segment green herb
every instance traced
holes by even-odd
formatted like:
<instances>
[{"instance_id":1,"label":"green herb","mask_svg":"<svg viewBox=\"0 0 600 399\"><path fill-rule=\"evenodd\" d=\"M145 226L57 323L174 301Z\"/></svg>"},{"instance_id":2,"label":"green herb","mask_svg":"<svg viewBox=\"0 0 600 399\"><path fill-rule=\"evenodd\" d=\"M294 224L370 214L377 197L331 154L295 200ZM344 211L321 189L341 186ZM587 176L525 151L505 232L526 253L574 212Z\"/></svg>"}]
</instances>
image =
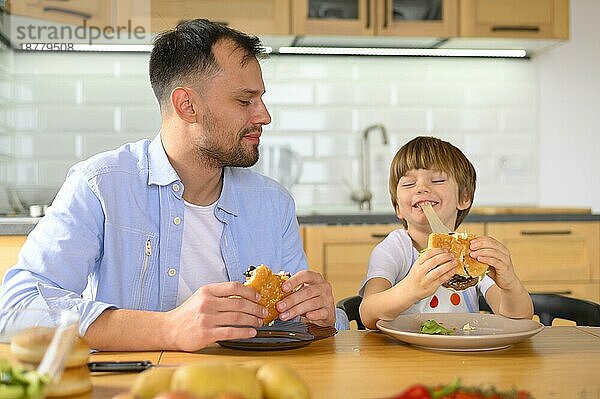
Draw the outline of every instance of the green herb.
<instances>
[{"instance_id":1,"label":"green herb","mask_svg":"<svg viewBox=\"0 0 600 399\"><path fill-rule=\"evenodd\" d=\"M43 394L44 386L47 382L47 378L35 371L28 371L19 366L12 366L4 359L0 359L0 399L43 399Z\"/></svg>"},{"instance_id":2,"label":"green herb","mask_svg":"<svg viewBox=\"0 0 600 399\"><path fill-rule=\"evenodd\" d=\"M425 334L440 335L452 335L453 331L446 328L441 325L434 320L427 320L421 327L420 332Z\"/></svg>"},{"instance_id":3,"label":"green herb","mask_svg":"<svg viewBox=\"0 0 600 399\"><path fill-rule=\"evenodd\" d=\"M460 388L460 379L456 379L452 384L435 389L431 392L432 399L437 399L445 397L451 394Z\"/></svg>"}]
</instances>

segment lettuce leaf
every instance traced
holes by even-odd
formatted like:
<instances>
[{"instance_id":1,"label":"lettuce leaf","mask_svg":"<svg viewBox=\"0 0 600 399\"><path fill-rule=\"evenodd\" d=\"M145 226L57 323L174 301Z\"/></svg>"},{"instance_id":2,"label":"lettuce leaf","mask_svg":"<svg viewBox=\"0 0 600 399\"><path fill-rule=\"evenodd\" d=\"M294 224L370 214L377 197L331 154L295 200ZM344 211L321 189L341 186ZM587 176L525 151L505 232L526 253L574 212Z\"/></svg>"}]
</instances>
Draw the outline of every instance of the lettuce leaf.
<instances>
[{"instance_id":1,"label":"lettuce leaf","mask_svg":"<svg viewBox=\"0 0 600 399\"><path fill-rule=\"evenodd\" d=\"M420 332L425 334L438 335L452 335L453 331L444 327L440 324L434 320L427 320L422 326L421 324Z\"/></svg>"}]
</instances>

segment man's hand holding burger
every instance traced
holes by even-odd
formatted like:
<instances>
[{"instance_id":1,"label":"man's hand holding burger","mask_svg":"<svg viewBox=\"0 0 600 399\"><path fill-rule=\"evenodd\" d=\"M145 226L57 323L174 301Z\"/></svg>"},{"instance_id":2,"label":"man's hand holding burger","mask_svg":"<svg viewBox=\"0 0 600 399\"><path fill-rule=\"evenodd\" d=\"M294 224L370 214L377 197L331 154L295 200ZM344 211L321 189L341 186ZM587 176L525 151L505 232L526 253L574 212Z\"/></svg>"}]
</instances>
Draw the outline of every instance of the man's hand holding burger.
<instances>
[{"instance_id":1,"label":"man's hand holding burger","mask_svg":"<svg viewBox=\"0 0 600 399\"><path fill-rule=\"evenodd\" d=\"M290 320L298 316L304 316L309 321L321 326L334 326L336 317L334 300L332 290L330 283L325 280L321 274L314 271L307 270L303 270L290 277L288 280L283 283L282 287L284 292L291 292L291 294L277 304L277 309L280 313L278 317L282 320Z\"/></svg>"}]
</instances>

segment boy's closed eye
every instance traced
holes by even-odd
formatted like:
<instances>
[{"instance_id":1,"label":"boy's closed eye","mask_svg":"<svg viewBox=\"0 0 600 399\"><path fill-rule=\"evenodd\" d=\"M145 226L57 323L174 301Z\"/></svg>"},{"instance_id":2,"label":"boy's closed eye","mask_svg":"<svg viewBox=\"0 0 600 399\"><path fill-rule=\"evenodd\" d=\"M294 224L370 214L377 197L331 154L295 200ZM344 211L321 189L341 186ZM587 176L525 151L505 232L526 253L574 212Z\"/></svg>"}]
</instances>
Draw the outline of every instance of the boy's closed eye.
<instances>
[{"instance_id":1,"label":"boy's closed eye","mask_svg":"<svg viewBox=\"0 0 600 399\"><path fill-rule=\"evenodd\" d=\"M431 177L431 182L435 184L443 183L447 181L448 179L447 175L445 172L437 171L438 172L434 172Z\"/></svg>"}]
</instances>

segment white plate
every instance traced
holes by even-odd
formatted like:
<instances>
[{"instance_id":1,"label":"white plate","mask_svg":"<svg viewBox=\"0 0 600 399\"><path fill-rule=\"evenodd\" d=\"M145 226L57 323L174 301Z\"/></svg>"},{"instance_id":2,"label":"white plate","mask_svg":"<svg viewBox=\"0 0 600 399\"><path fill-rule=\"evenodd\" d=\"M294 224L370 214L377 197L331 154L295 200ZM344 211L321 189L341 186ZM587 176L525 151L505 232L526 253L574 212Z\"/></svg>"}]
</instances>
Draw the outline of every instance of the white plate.
<instances>
[{"instance_id":1,"label":"white plate","mask_svg":"<svg viewBox=\"0 0 600 399\"><path fill-rule=\"evenodd\" d=\"M424 313L402 315L391 321L378 320L377 327L383 332L399 340L409 344L428 349L450 351L480 351L501 349L526 339L542 331L545 327L540 323L532 320L522 319L512 319L497 315L490 314L470 313ZM433 319L445 327L454 331L453 335L432 335L420 333L420 326L429 319ZM468 323L472 329L464 330L463 327Z\"/></svg>"}]
</instances>

